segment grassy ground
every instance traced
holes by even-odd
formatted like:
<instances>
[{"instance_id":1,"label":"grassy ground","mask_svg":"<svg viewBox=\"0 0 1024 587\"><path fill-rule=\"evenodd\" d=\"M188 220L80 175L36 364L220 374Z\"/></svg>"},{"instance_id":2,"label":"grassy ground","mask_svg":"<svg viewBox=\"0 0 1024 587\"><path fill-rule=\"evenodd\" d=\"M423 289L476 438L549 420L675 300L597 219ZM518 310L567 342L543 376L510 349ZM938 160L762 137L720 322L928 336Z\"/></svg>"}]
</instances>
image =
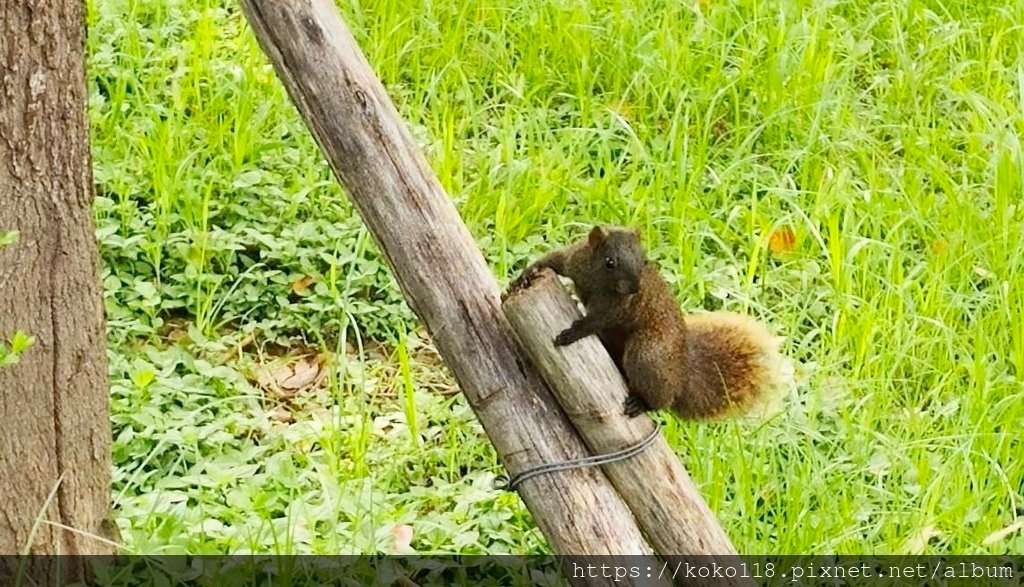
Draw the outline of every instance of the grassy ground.
<instances>
[{"instance_id":1,"label":"grassy ground","mask_svg":"<svg viewBox=\"0 0 1024 587\"><path fill-rule=\"evenodd\" d=\"M781 415L767 422L689 425L666 418L668 436L742 552L1024 553L1023 532L999 532L1024 516L1024 276L1021 132L1024 128L1023 2L739 0L735 2L582 0L405 2L342 2L342 12L453 197L499 279L506 282L528 259L580 235L594 221L636 225L686 308L726 308L758 315L789 339L784 350L797 362L798 388ZM138 552L542 552L547 548L517 496L493 487L502 470L472 415L429 346L367 234L332 177L232 1L220 0L90 0L89 57L96 205L108 315L115 445L115 505L126 548Z\"/></svg>"}]
</instances>

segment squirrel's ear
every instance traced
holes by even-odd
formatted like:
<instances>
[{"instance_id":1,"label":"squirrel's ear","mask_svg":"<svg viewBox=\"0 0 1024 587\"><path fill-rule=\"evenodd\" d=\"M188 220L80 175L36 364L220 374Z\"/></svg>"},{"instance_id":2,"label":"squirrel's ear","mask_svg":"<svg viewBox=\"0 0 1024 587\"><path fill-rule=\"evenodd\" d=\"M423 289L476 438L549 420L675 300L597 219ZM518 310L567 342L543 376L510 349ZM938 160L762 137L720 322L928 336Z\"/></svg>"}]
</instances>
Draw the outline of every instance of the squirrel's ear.
<instances>
[{"instance_id":1,"label":"squirrel's ear","mask_svg":"<svg viewBox=\"0 0 1024 587\"><path fill-rule=\"evenodd\" d=\"M593 227L589 234L588 239L590 245L595 246L599 244L604 240L607 235L606 231L603 227L598 225Z\"/></svg>"},{"instance_id":2,"label":"squirrel's ear","mask_svg":"<svg viewBox=\"0 0 1024 587\"><path fill-rule=\"evenodd\" d=\"M639 239L641 236L641 232L639 227L635 225L632 229L633 234Z\"/></svg>"}]
</instances>

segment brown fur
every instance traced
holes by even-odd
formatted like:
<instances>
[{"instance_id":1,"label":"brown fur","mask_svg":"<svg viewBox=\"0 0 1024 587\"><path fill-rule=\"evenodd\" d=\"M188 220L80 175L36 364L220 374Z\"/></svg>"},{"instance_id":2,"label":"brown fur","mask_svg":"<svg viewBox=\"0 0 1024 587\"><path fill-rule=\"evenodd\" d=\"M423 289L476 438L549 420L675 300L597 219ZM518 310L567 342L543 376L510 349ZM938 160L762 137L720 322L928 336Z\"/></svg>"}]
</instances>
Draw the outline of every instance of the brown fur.
<instances>
[{"instance_id":1,"label":"brown fur","mask_svg":"<svg viewBox=\"0 0 1024 587\"><path fill-rule=\"evenodd\" d=\"M683 418L704 418L746 414L768 408L782 388L781 374L782 360L779 351L779 339L771 335L764 325L751 317L730 312L705 313L686 316L687 336L687 364L691 366L687 380L687 393L677 396L673 407Z\"/></svg>"},{"instance_id":2,"label":"brown fur","mask_svg":"<svg viewBox=\"0 0 1024 587\"><path fill-rule=\"evenodd\" d=\"M595 227L586 239L550 253L529 267L512 287L522 286L537 270L547 267L571 279L586 310L586 315L556 337L555 345L570 344L590 334L597 334L625 378L632 397L625 409L632 416L644 410L671 409L684 419L706 419L748 413L768 404L780 387L780 359L777 341L762 324L747 316L723 311L684 317L672 291L653 264L647 261L636 232L612 227Z\"/></svg>"}]
</instances>

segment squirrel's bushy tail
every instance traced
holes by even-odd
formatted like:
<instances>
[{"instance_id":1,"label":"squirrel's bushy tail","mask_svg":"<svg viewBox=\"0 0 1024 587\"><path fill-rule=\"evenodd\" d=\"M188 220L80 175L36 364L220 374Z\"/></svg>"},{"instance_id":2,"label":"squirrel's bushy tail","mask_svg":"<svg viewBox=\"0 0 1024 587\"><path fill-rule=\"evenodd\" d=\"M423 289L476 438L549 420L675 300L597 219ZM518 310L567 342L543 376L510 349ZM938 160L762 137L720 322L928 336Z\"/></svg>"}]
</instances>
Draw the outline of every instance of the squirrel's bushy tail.
<instances>
[{"instance_id":1,"label":"squirrel's bushy tail","mask_svg":"<svg viewBox=\"0 0 1024 587\"><path fill-rule=\"evenodd\" d=\"M785 390L787 364L778 350L782 339L772 335L762 323L751 317L730 312L714 312L686 316L686 383L684 393L676 398L675 410L686 419L711 419L742 415L762 415L775 409Z\"/></svg>"}]
</instances>

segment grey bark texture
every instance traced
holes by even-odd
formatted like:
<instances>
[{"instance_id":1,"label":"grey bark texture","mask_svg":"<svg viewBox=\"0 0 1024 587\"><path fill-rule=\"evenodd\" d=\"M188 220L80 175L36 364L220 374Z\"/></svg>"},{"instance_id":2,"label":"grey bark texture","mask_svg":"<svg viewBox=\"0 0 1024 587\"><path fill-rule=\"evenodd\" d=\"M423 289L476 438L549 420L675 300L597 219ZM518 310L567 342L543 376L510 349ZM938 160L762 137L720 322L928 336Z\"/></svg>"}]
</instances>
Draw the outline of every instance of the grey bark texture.
<instances>
[{"instance_id":1,"label":"grey bark texture","mask_svg":"<svg viewBox=\"0 0 1024 587\"><path fill-rule=\"evenodd\" d=\"M112 552L108 544L88 535L103 535L110 502L111 434L104 320L92 209L93 198L86 114L85 41L85 3L81 0L19 0L0 3L0 232L19 231L19 241L0 250L0 339L20 329L35 337L37 343L24 353L19 364L0 369L0 496L0 555L26 551L38 554L104 554Z\"/></svg>"},{"instance_id":2,"label":"grey bark texture","mask_svg":"<svg viewBox=\"0 0 1024 587\"><path fill-rule=\"evenodd\" d=\"M513 474L535 465L588 456L585 446L537 374L518 350L501 307L499 288L475 242L330 0L241 0L252 29L315 138L388 261L410 306L422 320L507 468ZM584 469L539 476L520 485L519 492L556 554L594 555L651 553L627 507L600 470ZM612 584L610 579L589 579L581 584Z\"/></svg>"},{"instance_id":3,"label":"grey bark texture","mask_svg":"<svg viewBox=\"0 0 1024 587\"><path fill-rule=\"evenodd\" d=\"M624 405L628 392L625 382L597 336L590 336L566 346L554 347L553 339L582 315L553 272L544 269L528 286L510 293L503 303L504 310L522 346L593 453L606 454L635 445L649 435L655 425L648 416L629 418L624 415ZM657 554L669 556L708 556L703 562L715 560L709 555L720 556L720 564L736 564L736 551L674 452L660 435L655 442L640 453L626 460L603 465L604 470L635 516L637 522ZM718 585L754 585L752 581L739 578L715 578L707 583Z\"/></svg>"}]
</instances>

